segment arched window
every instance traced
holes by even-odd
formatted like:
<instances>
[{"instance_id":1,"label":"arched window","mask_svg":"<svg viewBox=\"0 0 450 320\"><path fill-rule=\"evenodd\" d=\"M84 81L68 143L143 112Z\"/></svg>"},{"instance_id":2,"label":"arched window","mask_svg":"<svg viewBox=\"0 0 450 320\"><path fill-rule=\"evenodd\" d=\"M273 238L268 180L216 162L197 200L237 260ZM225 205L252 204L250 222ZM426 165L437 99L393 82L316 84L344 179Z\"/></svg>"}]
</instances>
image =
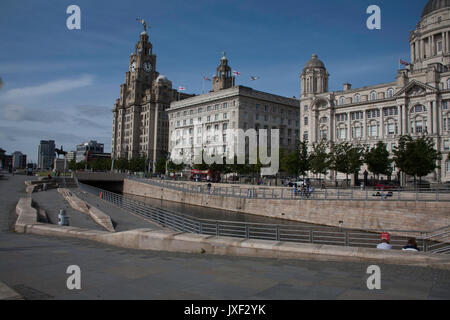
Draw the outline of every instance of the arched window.
<instances>
[{"instance_id":1,"label":"arched window","mask_svg":"<svg viewBox=\"0 0 450 320\"><path fill-rule=\"evenodd\" d=\"M358 103L361 101L361 97L359 93L355 95L355 102Z\"/></svg>"},{"instance_id":2,"label":"arched window","mask_svg":"<svg viewBox=\"0 0 450 320\"><path fill-rule=\"evenodd\" d=\"M320 123L327 123L328 122L328 118L327 117L323 117L320 119Z\"/></svg>"},{"instance_id":3,"label":"arched window","mask_svg":"<svg viewBox=\"0 0 450 320\"><path fill-rule=\"evenodd\" d=\"M374 91L373 90L370 94L370 100L376 100L376 92Z\"/></svg>"},{"instance_id":4,"label":"arched window","mask_svg":"<svg viewBox=\"0 0 450 320\"><path fill-rule=\"evenodd\" d=\"M345 104L345 97L340 97L340 98L339 102L340 100L339 104L341 105Z\"/></svg>"},{"instance_id":5,"label":"arched window","mask_svg":"<svg viewBox=\"0 0 450 320\"><path fill-rule=\"evenodd\" d=\"M394 90L391 88L387 90L387 97L389 98L393 97L394 93Z\"/></svg>"},{"instance_id":6,"label":"arched window","mask_svg":"<svg viewBox=\"0 0 450 320\"><path fill-rule=\"evenodd\" d=\"M446 85L447 83L446 89L450 89L450 77L448 80L447 78Z\"/></svg>"}]
</instances>

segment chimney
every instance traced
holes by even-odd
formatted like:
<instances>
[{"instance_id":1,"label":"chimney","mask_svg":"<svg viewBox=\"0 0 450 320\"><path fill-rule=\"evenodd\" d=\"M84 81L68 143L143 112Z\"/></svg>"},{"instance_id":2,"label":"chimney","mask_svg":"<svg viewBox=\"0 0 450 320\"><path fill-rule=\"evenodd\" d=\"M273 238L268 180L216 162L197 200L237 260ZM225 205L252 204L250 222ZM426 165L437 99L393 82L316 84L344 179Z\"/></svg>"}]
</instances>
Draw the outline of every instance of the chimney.
<instances>
[{"instance_id":1,"label":"chimney","mask_svg":"<svg viewBox=\"0 0 450 320\"><path fill-rule=\"evenodd\" d=\"M353 86L349 83L344 83L344 91L348 91L351 90L351 86Z\"/></svg>"}]
</instances>

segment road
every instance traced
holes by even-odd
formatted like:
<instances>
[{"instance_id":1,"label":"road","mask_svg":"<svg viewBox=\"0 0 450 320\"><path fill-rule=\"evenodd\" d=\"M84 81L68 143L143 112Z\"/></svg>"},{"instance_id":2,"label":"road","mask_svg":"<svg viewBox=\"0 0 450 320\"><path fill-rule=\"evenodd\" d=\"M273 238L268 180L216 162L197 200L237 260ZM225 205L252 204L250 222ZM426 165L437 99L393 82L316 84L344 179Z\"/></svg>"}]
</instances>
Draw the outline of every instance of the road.
<instances>
[{"instance_id":1,"label":"road","mask_svg":"<svg viewBox=\"0 0 450 320\"><path fill-rule=\"evenodd\" d=\"M424 268L381 264L381 290L368 290L366 285L368 264L354 263L279 260L143 251L123 249L83 240L49 237L13 233L11 227L15 218L15 206L21 193L25 190L24 181L28 176L7 176L8 180L0 180L0 280L28 299L244 299L286 299L290 300L307 299L450 299L450 272ZM81 270L81 290L68 290L66 286L68 276L66 272L68 265L78 265Z\"/></svg>"}]
</instances>

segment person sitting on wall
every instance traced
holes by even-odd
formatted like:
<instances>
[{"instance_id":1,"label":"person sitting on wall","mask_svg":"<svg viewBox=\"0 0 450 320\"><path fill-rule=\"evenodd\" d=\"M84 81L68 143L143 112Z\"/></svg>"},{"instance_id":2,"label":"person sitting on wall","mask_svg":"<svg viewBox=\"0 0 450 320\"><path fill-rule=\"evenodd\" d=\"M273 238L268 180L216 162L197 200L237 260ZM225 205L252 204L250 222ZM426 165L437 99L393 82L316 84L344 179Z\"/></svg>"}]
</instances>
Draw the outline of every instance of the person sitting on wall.
<instances>
[{"instance_id":1,"label":"person sitting on wall","mask_svg":"<svg viewBox=\"0 0 450 320\"><path fill-rule=\"evenodd\" d=\"M404 251L409 251L418 252L419 250L417 246L416 239L414 238L409 238L406 246L401 249Z\"/></svg>"},{"instance_id":2,"label":"person sitting on wall","mask_svg":"<svg viewBox=\"0 0 450 320\"><path fill-rule=\"evenodd\" d=\"M392 249L392 245L389 244L389 234L387 233L383 233L382 232L381 237L382 242L377 245L377 249L390 250Z\"/></svg>"}]
</instances>

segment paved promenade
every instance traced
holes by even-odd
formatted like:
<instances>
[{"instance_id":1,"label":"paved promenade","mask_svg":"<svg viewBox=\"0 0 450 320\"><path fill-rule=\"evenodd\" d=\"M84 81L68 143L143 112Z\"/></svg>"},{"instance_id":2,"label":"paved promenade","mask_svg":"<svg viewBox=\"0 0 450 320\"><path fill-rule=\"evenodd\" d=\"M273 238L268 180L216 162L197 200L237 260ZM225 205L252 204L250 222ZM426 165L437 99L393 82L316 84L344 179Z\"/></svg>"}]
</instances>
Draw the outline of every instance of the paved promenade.
<instances>
[{"instance_id":1,"label":"paved promenade","mask_svg":"<svg viewBox=\"0 0 450 320\"><path fill-rule=\"evenodd\" d=\"M25 189L23 181L28 178L24 176L16 176L0 181L0 280L27 299L294 299L450 299L450 272L416 267L381 265L381 290L368 290L366 284L368 264L350 263L272 260L231 257L224 257L130 250L107 246L92 242L66 238L56 238L14 233L10 231L15 218L14 209L21 192ZM70 291L66 288L67 266L76 264L81 268L81 290Z\"/></svg>"}]
</instances>

